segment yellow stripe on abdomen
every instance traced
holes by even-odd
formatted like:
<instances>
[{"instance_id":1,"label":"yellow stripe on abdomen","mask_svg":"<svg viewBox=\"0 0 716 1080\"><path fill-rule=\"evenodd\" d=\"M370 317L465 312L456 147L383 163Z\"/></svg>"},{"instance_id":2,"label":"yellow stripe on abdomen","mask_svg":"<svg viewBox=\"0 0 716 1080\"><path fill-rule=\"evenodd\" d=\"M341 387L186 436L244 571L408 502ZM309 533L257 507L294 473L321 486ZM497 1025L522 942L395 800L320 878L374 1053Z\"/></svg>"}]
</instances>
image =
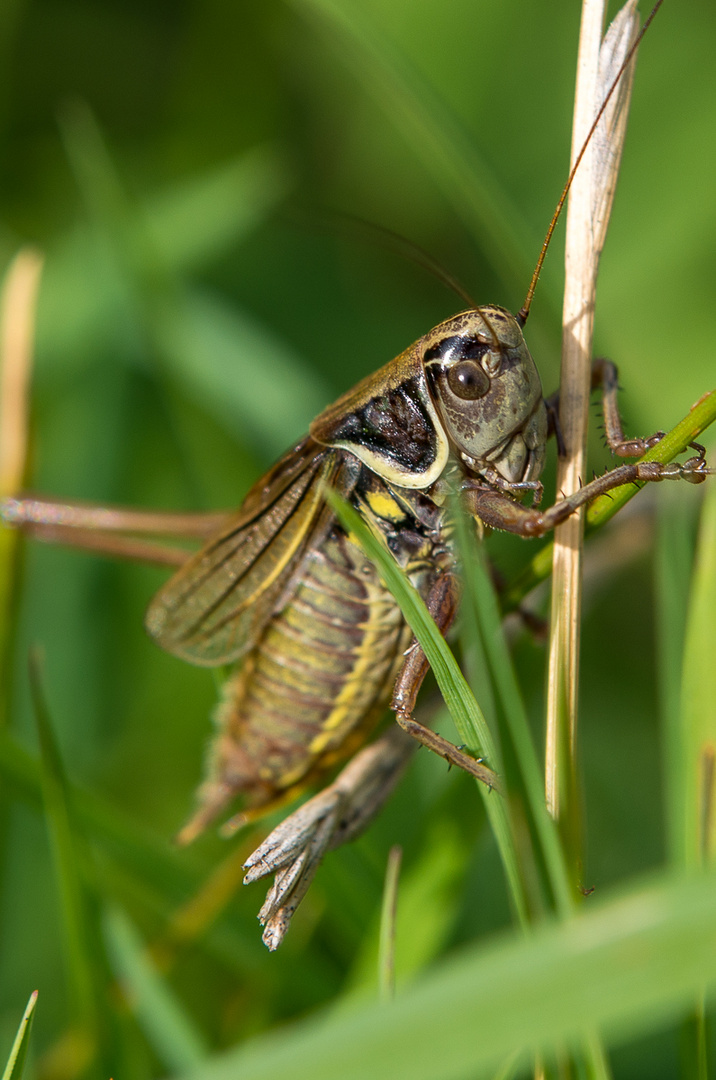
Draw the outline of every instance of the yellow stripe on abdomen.
<instances>
[{"instance_id":1,"label":"yellow stripe on abdomen","mask_svg":"<svg viewBox=\"0 0 716 1080\"><path fill-rule=\"evenodd\" d=\"M271 619L255 649L248 656L241 671L229 680L217 717L219 732L212 754L211 775L202 792L206 803L244 793L247 805L255 807L274 802L288 790L310 780L353 752L386 707L396 673L411 636L399 609L358 547L336 528L307 563L301 580L286 608Z\"/></svg>"}]
</instances>

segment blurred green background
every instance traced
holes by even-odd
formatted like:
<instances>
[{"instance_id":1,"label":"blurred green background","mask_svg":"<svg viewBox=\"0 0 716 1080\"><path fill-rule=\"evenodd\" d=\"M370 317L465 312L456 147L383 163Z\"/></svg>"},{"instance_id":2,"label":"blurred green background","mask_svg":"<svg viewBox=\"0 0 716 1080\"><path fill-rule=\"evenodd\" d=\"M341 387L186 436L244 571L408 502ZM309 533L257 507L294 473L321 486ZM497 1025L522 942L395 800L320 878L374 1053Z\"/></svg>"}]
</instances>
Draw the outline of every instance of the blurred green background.
<instances>
[{"instance_id":1,"label":"blurred green background","mask_svg":"<svg viewBox=\"0 0 716 1080\"><path fill-rule=\"evenodd\" d=\"M253 0L168 3L157 0L6 0L0 11L0 263L29 241L45 252L33 390L31 489L68 497L152 507L205 509L235 506L253 481L324 405L463 305L444 286L344 214L378 224L420 244L460 279L476 300L518 308L567 170L579 5L455 0ZM414 933L398 970L407 979L447 950L510 922L500 870L471 782L421 754L389 806L364 839L329 857L277 956L264 951L255 917L263 896L261 885L238 891L213 924L182 931L175 918L236 845L207 836L188 853L176 853L170 840L191 809L216 695L215 677L161 654L143 635L141 614L166 574L30 544L24 551L9 714L14 739L37 755L26 668L29 644L44 648L45 689L56 737L70 780L85 792L92 925L103 926L110 960L96 946L97 978L114 1010L102 1061L117 1076L156 1077L328 1002L359 984L374 989L373 950L387 850L396 841L404 846L403 890ZM619 363L627 428L641 434L672 426L714 382L712 323L716 277L716 141L716 14L711 0L666 4L640 52L627 144L597 299L596 349ZM659 865L666 854L649 545L635 561L612 567L589 601L584 636L582 740L588 843L584 882L601 888ZM78 1041L62 911L36 777L2 743L0 1061L31 989L41 989L33 1066L41 1077L92 1075ZM186 1027L171 1051L119 1002L106 966L128 934L126 918L155 954ZM527 336L549 392L558 382L561 239L558 233L534 306ZM672 1032L619 1050L618 1076L672 1076L676 1036ZM542 711L543 651L521 636L516 654L537 728ZM658 490L655 496L689 523L699 496ZM495 542L491 549L498 566L526 558L525 545ZM595 469L607 461L596 441Z\"/></svg>"}]
</instances>

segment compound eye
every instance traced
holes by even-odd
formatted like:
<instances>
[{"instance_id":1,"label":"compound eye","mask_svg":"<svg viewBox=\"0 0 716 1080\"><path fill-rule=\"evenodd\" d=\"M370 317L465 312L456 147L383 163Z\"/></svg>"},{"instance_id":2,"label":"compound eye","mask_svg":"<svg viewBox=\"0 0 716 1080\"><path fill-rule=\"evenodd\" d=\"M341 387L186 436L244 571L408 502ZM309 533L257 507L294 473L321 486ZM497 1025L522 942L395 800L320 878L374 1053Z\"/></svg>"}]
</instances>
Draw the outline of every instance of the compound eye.
<instances>
[{"instance_id":1,"label":"compound eye","mask_svg":"<svg viewBox=\"0 0 716 1080\"><path fill-rule=\"evenodd\" d=\"M490 388L490 380L479 363L473 360L463 360L453 365L449 370L447 375L448 385L455 396L463 400L475 400L485 395Z\"/></svg>"}]
</instances>

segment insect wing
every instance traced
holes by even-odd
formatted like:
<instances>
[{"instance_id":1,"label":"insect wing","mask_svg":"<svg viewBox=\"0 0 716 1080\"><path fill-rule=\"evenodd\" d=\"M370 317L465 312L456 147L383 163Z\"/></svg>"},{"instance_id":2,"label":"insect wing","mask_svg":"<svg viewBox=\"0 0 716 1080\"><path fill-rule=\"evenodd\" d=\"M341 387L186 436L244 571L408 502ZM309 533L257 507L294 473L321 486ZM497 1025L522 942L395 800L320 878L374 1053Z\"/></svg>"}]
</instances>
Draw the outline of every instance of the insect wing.
<instances>
[{"instance_id":1,"label":"insect wing","mask_svg":"<svg viewBox=\"0 0 716 1080\"><path fill-rule=\"evenodd\" d=\"M335 518L322 496L324 485L330 485L346 497L355 485L358 468L347 455L321 447L308 438L285 455L249 493L238 515L219 535L204 546L157 594L147 612L146 629L162 648L193 663L208 666L232 662L252 648L279 603L288 599L287 590L302 561L325 537Z\"/></svg>"}]
</instances>

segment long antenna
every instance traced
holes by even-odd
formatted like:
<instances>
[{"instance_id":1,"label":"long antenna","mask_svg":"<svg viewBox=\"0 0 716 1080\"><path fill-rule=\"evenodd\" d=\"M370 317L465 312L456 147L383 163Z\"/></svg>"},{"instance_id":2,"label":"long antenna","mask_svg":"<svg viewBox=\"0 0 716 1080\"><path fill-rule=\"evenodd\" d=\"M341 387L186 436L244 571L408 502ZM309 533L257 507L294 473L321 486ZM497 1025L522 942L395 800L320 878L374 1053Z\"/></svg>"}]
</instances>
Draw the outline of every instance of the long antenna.
<instances>
[{"instance_id":1,"label":"long antenna","mask_svg":"<svg viewBox=\"0 0 716 1080\"><path fill-rule=\"evenodd\" d=\"M525 301L516 317L517 320L523 327L528 317L536 287L553 234L577 170L598 125L614 92L658 10L664 1L658 0L629 50L598 112L572 167L550 223L529 287Z\"/></svg>"},{"instance_id":2,"label":"long antenna","mask_svg":"<svg viewBox=\"0 0 716 1080\"><path fill-rule=\"evenodd\" d=\"M383 242L383 246L393 253L412 262L430 273L447 288L452 291L471 309L477 306L471 296L457 278L452 275L440 262L414 241L383 225L344 211L322 210L319 221L326 225L330 225L332 233L338 231L342 235L353 239L357 233L364 241L368 234L373 242L377 235Z\"/></svg>"},{"instance_id":3,"label":"long antenna","mask_svg":"<svg viewBox=\"0 0 716 1080\"><path fill-rule=\"evenodd\" d=\"M494 346L498 351L501 347L499 337L483 308L478 305L458 280L428 252L415 242L384 226L367 220L355 215L340 212L332 215L335 222L352 225L375 234L388 241L393 252L409 259L417 265L431 273L445 286L455 292L458 297L465 302L468 308L479 313L489 332Z\"/></svg>"}]
</instances>

